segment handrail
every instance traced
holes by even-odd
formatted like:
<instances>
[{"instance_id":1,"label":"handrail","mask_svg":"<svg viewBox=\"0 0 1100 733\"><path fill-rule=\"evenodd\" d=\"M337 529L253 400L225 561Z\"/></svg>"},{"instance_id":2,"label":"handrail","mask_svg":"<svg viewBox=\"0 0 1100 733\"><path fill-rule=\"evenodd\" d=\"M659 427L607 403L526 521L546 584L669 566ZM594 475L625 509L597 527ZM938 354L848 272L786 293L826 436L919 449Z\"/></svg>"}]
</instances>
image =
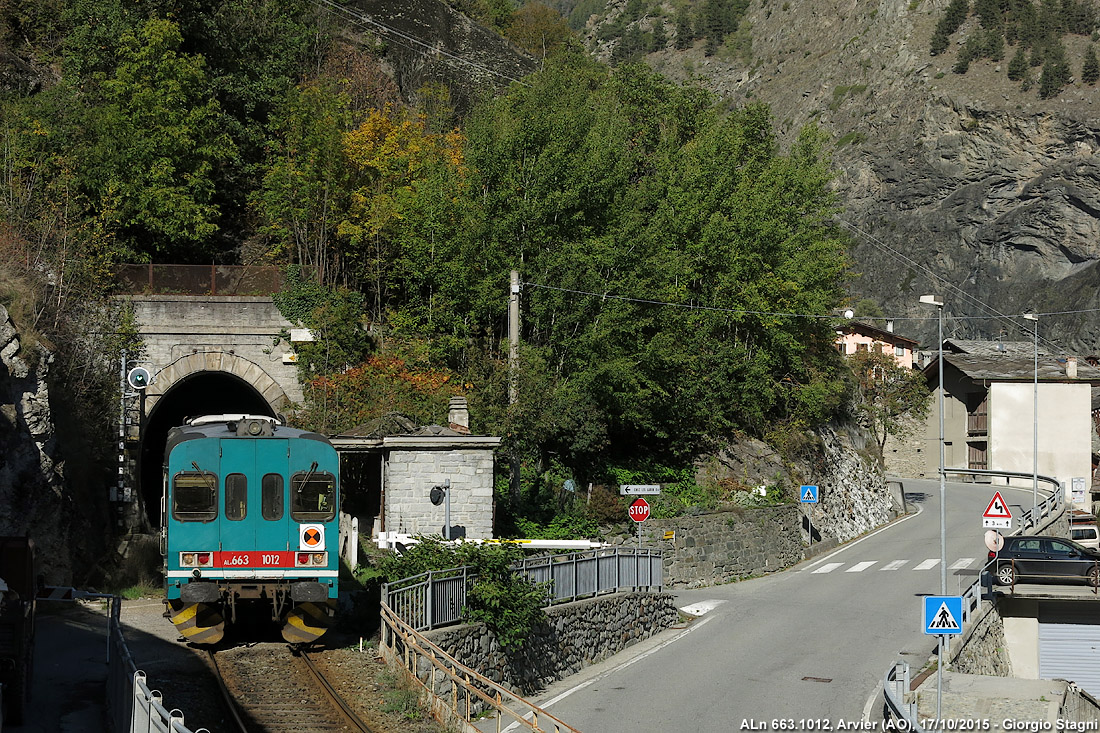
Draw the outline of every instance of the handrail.
<instances>
[{"instance_id":1,"label":"handrail","mask_svg":"<svg viewBox=\"0 0 1100 733\"><path fill-rule=\"evenodd\" d=\"M883 694L885 703L896 721L905 721L906 725L897 729L914 733L923 733L923 729L920 724L916 703L907 703L903 700L910 687L909 665L907 661L899 660L888 669L883 680ZM902 676L898 680L899 670Z\"/></svg>"},{"instance_id":2,"label":"handrail","mask_svg":"<svg viewBox=\"0 0 1100 733\"><path fill-rule=\"evenodd\" d=\"M478 712L477 705L485 705L498 712L497 731L502 730L501 720L506 714L517 724L531 731L550 733L581 733L574 728L508 689L460 663L405 622L383 600L380 605L380 615L383 626L380 637L380 650L390 663L400 662L411 678L428 692L436 705L445 705L448 711L468 723ZM450 683L450 696L440 695L437 689ZM422 671L421 659L431 666L427 672ZM403 654L398 654L398 641L403 648ZM422 680L422 675L428 676L428 681Z\"/></svg>"}]
</instances>

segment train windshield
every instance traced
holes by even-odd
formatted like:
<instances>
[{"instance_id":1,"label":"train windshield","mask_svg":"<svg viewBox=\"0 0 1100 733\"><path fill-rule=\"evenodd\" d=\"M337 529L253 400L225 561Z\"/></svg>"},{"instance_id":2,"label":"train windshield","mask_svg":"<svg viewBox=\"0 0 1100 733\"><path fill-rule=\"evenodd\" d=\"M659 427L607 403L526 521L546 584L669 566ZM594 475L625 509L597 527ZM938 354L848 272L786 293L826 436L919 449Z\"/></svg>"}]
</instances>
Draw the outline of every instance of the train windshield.
<instances>
[{"instance_id":1,"label":"train windshield","mask_svg":"<svg viewBox=\"0 0 1100 733\"><path fill-rule=\"evenodd\" d=\"M172 517L179 521L213 521L217 515L217 491L218 483L216 475L207 471L183 471L173 476L172 489Z\"/></svg>"},{"instance_id":2,"label":"train windshield","mask_svg":"<svg viewBox=\"0 0 1100 733\"><path fill-rule=\"evenodd\" d=\"M335 516L336 506L335 502L336 480L332 473L316 470L316 464L308 471L295 472L291 477L291 518L297 522L314 521L331 521Z\"/></svg>"}]
</instances>

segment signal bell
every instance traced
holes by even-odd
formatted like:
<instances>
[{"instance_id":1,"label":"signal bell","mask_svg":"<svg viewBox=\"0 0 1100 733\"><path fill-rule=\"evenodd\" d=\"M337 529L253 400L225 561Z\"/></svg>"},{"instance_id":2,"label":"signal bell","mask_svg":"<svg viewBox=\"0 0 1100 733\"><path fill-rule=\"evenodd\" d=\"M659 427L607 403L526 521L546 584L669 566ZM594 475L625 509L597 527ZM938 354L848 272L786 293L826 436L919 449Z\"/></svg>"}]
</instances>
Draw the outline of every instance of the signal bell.
<instances>
[{"instance_id":1,"label":"signal bell","mask_svg":"<svg viewBox=\"0 0 1100 733\"><path fill-rule=\"evenodd\" d=\"M127 375L127 382L132 389L143 390L151 384L151 375L147 369L139 366L131 369Z\"/></svg>"}]
</instances>

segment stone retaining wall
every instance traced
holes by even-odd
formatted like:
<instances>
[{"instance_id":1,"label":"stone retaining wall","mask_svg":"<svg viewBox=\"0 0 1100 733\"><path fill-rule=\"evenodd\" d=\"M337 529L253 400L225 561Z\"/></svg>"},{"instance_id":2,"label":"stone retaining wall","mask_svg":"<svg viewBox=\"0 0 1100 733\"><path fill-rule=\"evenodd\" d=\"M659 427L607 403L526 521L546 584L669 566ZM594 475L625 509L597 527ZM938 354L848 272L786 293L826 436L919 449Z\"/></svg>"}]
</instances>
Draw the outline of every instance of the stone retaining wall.
<instances>
[{"instance_id":1,"label":"stone retaining wall","mask_svg":"<svg viewBox=\"0 0 1100 733\"><path fill-rule=\"evenodd\" d=\"M980 613L984 614L961 641L961 646L951 664L952 670L960 673L1004 677L1013 677L1012 670L1007 649L1002 618L996 609L988 602L982 602Z\"/></svg>"},{"instance_id":2,"label":"stone retaining wall","mask_svg":"<svg viewBox=\"0 0 1100 733\"><path fill-rule=\"evenodd\" d=\"M527 695L609 657L677 623L679 616L671 594L622 593L578 601L547 608L547 622L536 629L521 649L513 651L502 649L494 635L482 624L467 624L424 632L426 637L456 659L496 682Z\"/></svg>"},{"instance_id":3,"label":"stone retaining wall","mask_svg":"<svg viewBox=\"0 0 1100 733\"><path fill-rule=\"evenodd\" d=\"M777 571L803 560L805 550L800 530L802 515L799 505L784 505L774 507L752 508L704 515L648 520L643 524L643 541L645 545L663 550L665 559L665 586L670 587L702 587ZM673 537L664 539L669 531Z\"/></svg>"}]
</instances>

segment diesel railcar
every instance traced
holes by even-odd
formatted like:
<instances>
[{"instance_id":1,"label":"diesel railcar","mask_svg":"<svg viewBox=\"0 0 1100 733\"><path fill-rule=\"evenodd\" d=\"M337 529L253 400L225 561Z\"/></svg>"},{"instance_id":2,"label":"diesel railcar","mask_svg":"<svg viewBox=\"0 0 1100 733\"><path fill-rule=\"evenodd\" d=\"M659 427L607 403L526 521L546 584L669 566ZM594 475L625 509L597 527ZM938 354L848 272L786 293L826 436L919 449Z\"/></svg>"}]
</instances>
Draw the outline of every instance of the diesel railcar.
<instances>
[{"instance_id":1,"label":"diesel railcar","mask_svg":"<svg viewBox=\"0 0 1100 733\"><path fill-rule=\"evenodd\" d=\"M212 415L190 419L169 431L166 443L163 479L161 542L164 559L167 615L185 639L198 644L216 644L244 614L266 609L288 643L303 644L319 639L334 620L338 587L339 455L323 435L285 426L275 418L250 415Z\"/></svg>"}]
</instances>

